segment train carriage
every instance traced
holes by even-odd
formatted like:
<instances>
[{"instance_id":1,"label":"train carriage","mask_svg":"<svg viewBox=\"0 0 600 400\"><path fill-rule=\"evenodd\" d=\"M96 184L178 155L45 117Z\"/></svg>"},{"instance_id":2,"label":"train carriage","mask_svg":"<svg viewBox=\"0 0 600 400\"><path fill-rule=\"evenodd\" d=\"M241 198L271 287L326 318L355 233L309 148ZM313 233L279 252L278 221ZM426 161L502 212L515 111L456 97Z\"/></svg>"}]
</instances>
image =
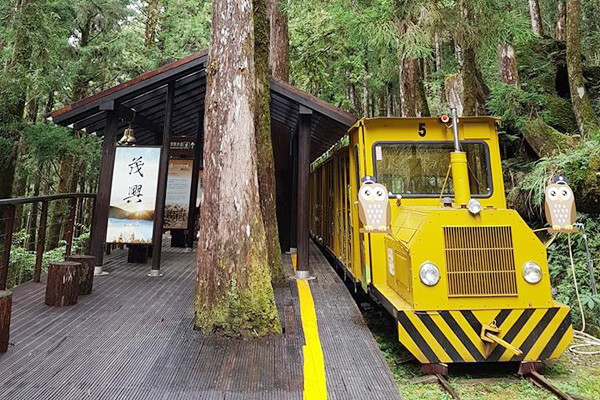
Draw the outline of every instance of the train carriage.
<instances>
[{"instance_id":1,"label":"train carriage","mask_svg":"<svg viewBox=\"0 0 600 400\"><path fill-rule=\"evenodd\" d=\"M536 362L557 358L567 347L573 336L569 308L553 300L545 247L516 211L507 209L497 131L498 120L490 117L440 118L377 118L360 120L350 129L346 138L313 164L311 174L311 235L334 256L348 278L384 305L397 321L400 342L423 364L504 361ZM387 231L366 230L359 217L359 191L363 177L370 177L387 188L391 223Z\"/></svg>"}]
</instances>

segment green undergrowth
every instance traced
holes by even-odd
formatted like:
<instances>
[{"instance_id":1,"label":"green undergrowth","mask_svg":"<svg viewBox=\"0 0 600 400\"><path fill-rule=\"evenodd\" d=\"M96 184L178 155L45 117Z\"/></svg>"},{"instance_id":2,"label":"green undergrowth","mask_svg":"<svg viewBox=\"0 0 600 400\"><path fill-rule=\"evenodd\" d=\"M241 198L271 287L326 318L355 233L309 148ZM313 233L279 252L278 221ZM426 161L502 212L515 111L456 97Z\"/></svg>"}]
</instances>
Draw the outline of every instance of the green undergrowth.
<instances>
[{"instance_id":1,"label":"green undergrowth","mask_svg":"<svg viewBox=\"0 0 600 400\"><path fill-rule=\"evenodd\" d=\"M33 278L36 258L36 252L29 249L29 244L31 240L30 235L24 230L14 233L11 249L7 283L7 287L10 288L22 283L29 281ZM42 269L42 273L46 273L49 264L54 262L63 261L65 256L67 241L61 240L56 248L45 251L43 256ZM79 254L87 248L87 244L89 240L89 230L83 227L84 231L80 236L74 238L72 246L72 254Z\"/></svg>"},{"instance_id":2,"label":"green undergrowth","mask_svg":"<svg viewBox=\"0 0 600 400\"><path fill-rule=\"evenodd\" d=\"M394 322L384 309L361 298L359 305L367 323L394 376L403 399L408 400L449 400L453 398L436 383L416 383L415 380L424 376L419 370L419 365L401 345L397 339L397 331ZM451 366L449 372L449 382L463 400L531 400L535 399L546 400L555 400L555 396L534 386L531 382L516 375L517 364L479 364L477 365ZM600 399L600 381L597 377L600 373L600 356L577 356L567 351L559 360L547 364L544 374L552 383L562 391L589 399Z\"/></svg>"}]
</instances>

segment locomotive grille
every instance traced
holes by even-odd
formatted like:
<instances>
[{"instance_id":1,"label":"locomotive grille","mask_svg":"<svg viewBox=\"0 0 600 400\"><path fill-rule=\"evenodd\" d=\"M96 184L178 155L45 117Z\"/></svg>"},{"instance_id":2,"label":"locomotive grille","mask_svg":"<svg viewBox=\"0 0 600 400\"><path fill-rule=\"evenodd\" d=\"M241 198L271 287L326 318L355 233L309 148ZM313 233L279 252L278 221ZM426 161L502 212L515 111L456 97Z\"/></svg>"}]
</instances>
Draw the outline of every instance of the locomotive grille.
<instances>
[{"instance_id":1,"label":"locomotive grille","mask_svg":"<svg viewBox=\"0 0 600 400\"><path fill-rule=\"evenodd\" d=\"M446 263L448 278L448 293L449 297L517 296L516 275L513 248L512 231L510 226L495 226L493 227L444 227L444 232Z\"/></svg>"}]
</instances>

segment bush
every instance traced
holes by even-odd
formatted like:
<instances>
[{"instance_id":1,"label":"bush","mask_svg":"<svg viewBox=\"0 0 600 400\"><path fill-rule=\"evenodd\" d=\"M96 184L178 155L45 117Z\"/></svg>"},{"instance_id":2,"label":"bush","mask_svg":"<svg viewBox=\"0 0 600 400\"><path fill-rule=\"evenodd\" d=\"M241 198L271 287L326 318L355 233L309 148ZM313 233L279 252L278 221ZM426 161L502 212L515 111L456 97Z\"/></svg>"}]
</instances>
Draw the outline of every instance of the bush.
<instances>
[{"instance_id":1,"label":"bush","mask_svg":"<svg viewBox=\"0 0 600 400\"><path fill-rule=\"evenodd\" d=\"M13 243L11 248L7 287L10 288L33 279L36 257L36 253L27 249L27 245L29 237L28 233L24 230L14 233L13 238ZM65 257L67 242L63 240L60 240L57 248L44 252L42 266L42 273L46 273L48 269L49 264L56 262L63 261ZM90 237L88 229L84 229L84 232L73 240L72 249L73 254L84 252L89 241Z\"/></svg>"}]
</instances>

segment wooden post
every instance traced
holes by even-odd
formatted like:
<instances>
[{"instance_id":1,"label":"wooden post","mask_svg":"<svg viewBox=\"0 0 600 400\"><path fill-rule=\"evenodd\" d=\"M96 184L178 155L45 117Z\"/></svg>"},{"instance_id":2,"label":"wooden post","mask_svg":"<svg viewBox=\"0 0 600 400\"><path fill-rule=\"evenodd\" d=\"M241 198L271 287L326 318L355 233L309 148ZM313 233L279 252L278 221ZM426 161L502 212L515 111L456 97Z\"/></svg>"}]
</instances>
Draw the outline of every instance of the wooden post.
<instances>
[{"instance_id":1,"label":"wooden post","mask_svg":"<svg viewBox=\"0 0 600 400\"><path fill-rule=\"evenodd\" d=\"M0 265L0 290L5 290L7 286L8 271L9 267L10 258L10 254L12 243L14 225L15 213L15 205L8 205L5 215L7 215L5 223L4 242L2 261Z\"/></svg>"},{"instance_id":2,"label":"wooden post","mask_svg":"<svg viewBox=\"0 0 600 400\"><path fill-rule=\"evenodd\" d=\"M85 254L91 254L92 248L92 243L91 238L93 237L94 231L93 226L91 226L90 229L90 238L88 241L86 248ZM94 197L90 200L92 201L91 214L91 221L94 221L94 217L96 209L96 197Z\"/></svg>"},{"instance_id":3,"label":"wooden post","mask_svg":"<svg viewBox=\"0 0 600 400\"><path fill-rule=\"evenodd\" d=\"M296 279L310 279L309 262L309 208L310 190L309 186L310 168L311 126L312 111L300 105L300 110L298 150L298 181L297 214L297 262Z\"/></svg>"},{"instance_id":4,"label":"wooden post","mask_svg":"<svg viewBox=\"0 0 600 400\"><path fill-rule=\"evenodd\" d=\"M66 260L78 263L81 265L79 279L79 295L86 295L91 294L93 289L94 269L94 262L95 258L93 256L83 255L69 255Z\"/></svg>"},{"instance_id":5,"label":"wooden post","mask_svg":"<svg viewBox=\"0 0 600 400\"><path fill-rule=\"evenodd\" d=\"M8 349L9 344L10 324L11 317L12 299L12 292L4 290L0 290L0 354L6 353Z\"/></svg>"},{"instance_id":6,"label":"wooden post","mask_svg":"<svg viewBox=\"0 0 600 400\"><path fill-rule=\"evenodd\" d=\"M202 156L202 149L203 149L201 137L203 129L203 116L200 112L197 117L197 129L194 150L194 157L192 175L191 191L190 195L188 219L186 244L187 248L193 248L196 218L197 218L196 211L196 204L198 192L199 171L200 167L200 160Z\"/></svg>"},{"instance_id":7,"label":"wooden post","mask_svg":"<svg viewBox=\"0 0 600 400\"><path fill-rule=\"evenodd\" d=\"M77 303L79 291L79 287L81 264L77 262L66 261L62 262L54 263L49 266L45 300L45 305L60 307L73 305Z\"/></svg>"},{"instance_id":8,"label":"wooden post","mask_svg":"<svg viewBox=\"0 0 600 400\"><path fill-rule=\"evenodd\" d=\"M160 267L162 247L162 239L164 216L164 211L166 195L168 173L169 153L171 142L171 134L175 87L175 82L171 81L168 85L165 110L165 117L162 144L162 149L160 161L156 203L155 206L155 214L153 232L153 243L152 268L149 275L153 277L160 276Z\"/></svg>"},{"instance_id":9,"label":"wooden post","mask_svg":"<svg viewBox=\"0 0 600 400\"><path fill-rule=\"evenodd\" d=\"M74 229L75 221L77 206L77 198L71 198L70 201L70 209L68 222L67 229L65 236L67 240L67 244L65 254L67 256L71 255L72 249L72 245L74 237Z\"/></svg>"},{"instance_id":10,"label":"wooden post","mask_svg":"<svg viewBox=\"0 0 600 400\"><path fill-rule=\"evenodd\" d=\"M298 174L298 134L296 131L291 140L291 163L292 161L291 169L292 173L291 186L291 204L290 227L291 231L290 236L290 253L297 253L297 216Z\"/></svg>"},{"instance_id":11,"label":"wooden post","mask_svg":"<svg viewBox=\"0 0 600 400\"><path fill-rule=\"evenodd\" d=\"M36 259L34 275L34 282L40 282L41 272L42 270L43 256L45 248L46 233L48 212L49 202L44 200L42 204L42 209L40 219L40 224L38 230L36 252Z\"/></svg>"},{"instance_id":12,"label":"wooden post","mask_svg":"<svg viewBox=\"0 0 600 400\"><path fill-rule=\"evenodd\" d=\"M104 243L106 239L109 212L111 188L114 168L116 140L118 125L118 117L114 111L108 109L107 114L102 156L97 196L95 204L91 242L91 253L95 258L95 264L100 269L95 274L102 274L101 267L103 263L104 251Z\"/></svg>"}]
</instances>

